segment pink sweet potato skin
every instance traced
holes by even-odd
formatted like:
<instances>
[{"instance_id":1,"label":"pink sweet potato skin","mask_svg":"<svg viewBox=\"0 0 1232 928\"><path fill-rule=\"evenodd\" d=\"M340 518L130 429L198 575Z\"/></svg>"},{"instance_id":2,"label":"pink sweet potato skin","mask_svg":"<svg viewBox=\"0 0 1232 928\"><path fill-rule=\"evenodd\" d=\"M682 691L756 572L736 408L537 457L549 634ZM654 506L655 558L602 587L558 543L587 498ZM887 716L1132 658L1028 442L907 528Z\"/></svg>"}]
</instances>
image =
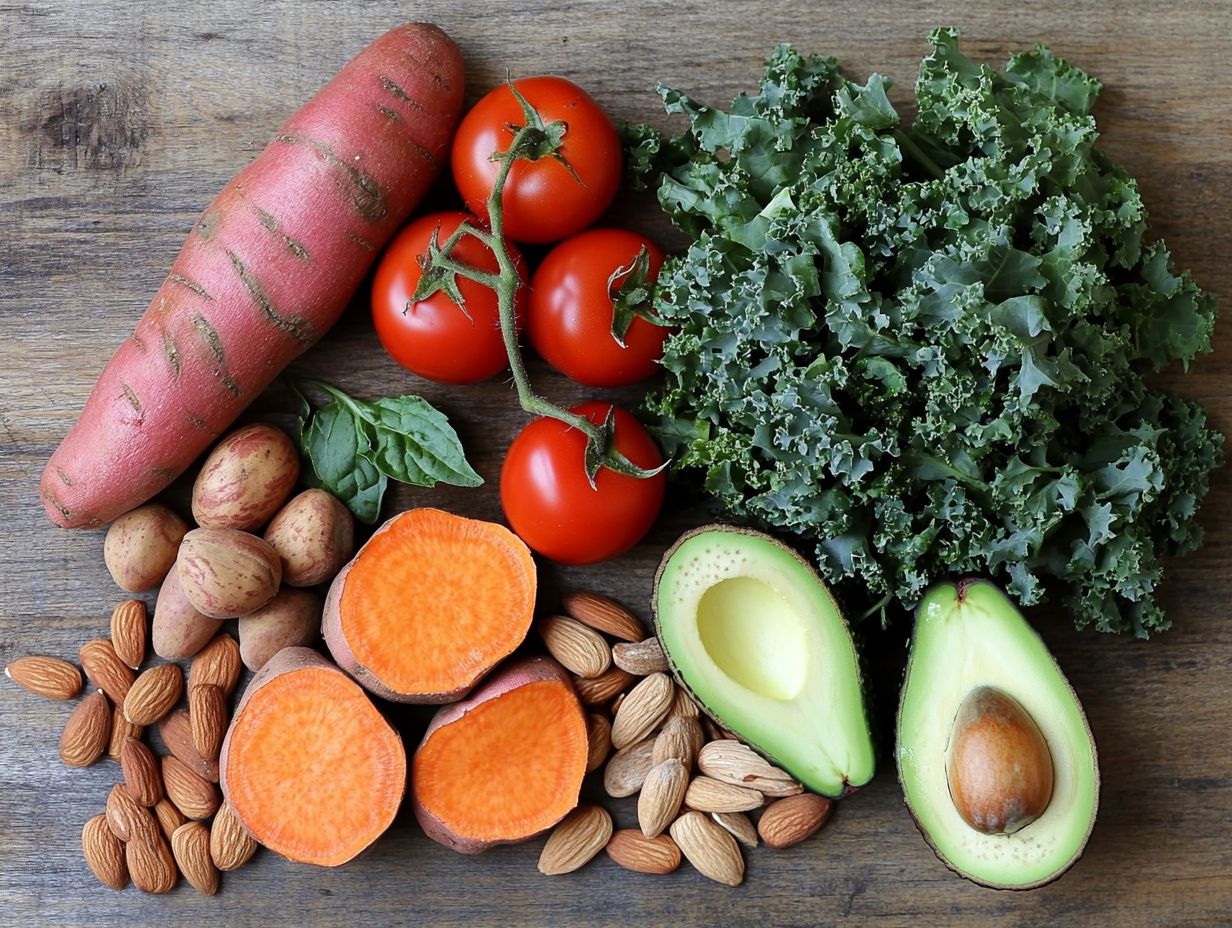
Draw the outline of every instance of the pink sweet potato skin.
<instances>
[{"instance_id":1,"label":"pink sweet potato skin","mask_svg":"<svg viewBox=\"0 0 1232 928\"><path fill-rule=\"evenodd\" d=\"M444 706L433 716L418 747L423 747L437 730L461 719L466 713L487 701L525 685L542 680L560 680L572 689L572 681L567 671L551 657L532 657L513 661L500 668L491 675L465 700ZM500 844L518 843L535 836L528 836L517 841L484 841L457 834L423 805L415 789L415 779L412 773L411 781L412 805L417 821L430 839L460 853L476 854ZM582 771L579 775L579 787L581 781ZM580 702L578 712L582 714Z\"/></svg>"},{"instance_id":2,"label":"pink sweet potato skin","mask_svg":"<svg viewBox=\"0 0 1232 928\"><path fill-rule=\"evenodd\" d=\"M460 51L441 29L427 24L404 24L377 38L283 126L262 153L233 179L199 217L167 277L130 338L120 346L98 380L81 415L45 468L39 491L52 522L67 528L98 526L148 500L178 477L291 361L319 339L338 319L380 250L423 197L445 159L462 106L464 77Z\"/></svg>"}]
</instances>

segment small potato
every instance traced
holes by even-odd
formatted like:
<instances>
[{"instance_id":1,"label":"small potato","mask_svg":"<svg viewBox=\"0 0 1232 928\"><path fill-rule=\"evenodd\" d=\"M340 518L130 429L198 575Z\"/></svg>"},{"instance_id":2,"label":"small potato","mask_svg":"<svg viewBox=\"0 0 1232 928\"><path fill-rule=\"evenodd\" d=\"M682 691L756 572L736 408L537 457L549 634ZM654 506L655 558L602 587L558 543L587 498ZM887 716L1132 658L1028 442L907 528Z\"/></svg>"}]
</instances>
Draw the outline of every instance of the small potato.
<instances>
[{"instance_id":1,"label":"small potato","mask_svg":"<svg viewBox=\"0 0 1232 928\"><path fill-rule=\"evenodd\" d=\"M195 528L183 538L176 563L179 580L186 598L198 612L215 619L226 619L245 615L268 603L278 591L281 580L281 562L276 551L264 539L232 528Z\"/></svg>"},{"instance_id":2,"label":"small potato","mask_svg":"<svg viewBox=\"0 0 1232 928\"><path fill-rule=\"evenodd\" d=\"M146 504L118 517L108 529L104 543L104 560L111 575L119 587L126 592L142 592L153 588L164 578L175 562L178 546L190 527L180 516L165 506L158 504Z\"/></svg>"},{"instance_id":3,"label":"small potato","mask_svg":"<svg viewBox=\"0 0 1232 928\"><path fill-rule=\"evenodd\" d=\"M295 446L283 431L269 423L258 423L238 429L222 440L208 456L192 488L192 515L200 526L230 528L249 532L259 528L276 512L293 490L299 474L299 458Z\"/></svg>"},{"instance_id":4,"label":"small potato","mask_svg":"<svg viewBox=\"0 0 1232 928\"><path fill-rule=\"evenodd\" d=\"M222 626L218 620L203 615L195 609L185 596L176 570L170 570L167 575L159 592L155 607L152 628L152 644L155 654L167 660L178 660L193 657L212 640Z\"/></svg>"},{"instance_id":5,"label":"small potato","mask_svg":"<svg viewBox=\"0 0 1232 928\"><path fill-rule=\"evenodd\" d=\"M274 654L286 647L297 646L310 646L319 637L324 598L309 590L284 587L270 602L263 607L239 619L238 623L241 657L246 667L253 672L260 670Z\"/></svg>"},{"instance_id":6,"label":"small potato","mask_svg":"<svg viewBox=\"0 0 1232 928\"><path fill-rule=\"evenodd\" d=\"M330 493L321 489L308 489L290 500L274 518L266 530L264 537L278 553L282 561L284 584L297 587L312 586L330 581L355 553L354 520L350 511Z\"/></svg>"}]
</instances>

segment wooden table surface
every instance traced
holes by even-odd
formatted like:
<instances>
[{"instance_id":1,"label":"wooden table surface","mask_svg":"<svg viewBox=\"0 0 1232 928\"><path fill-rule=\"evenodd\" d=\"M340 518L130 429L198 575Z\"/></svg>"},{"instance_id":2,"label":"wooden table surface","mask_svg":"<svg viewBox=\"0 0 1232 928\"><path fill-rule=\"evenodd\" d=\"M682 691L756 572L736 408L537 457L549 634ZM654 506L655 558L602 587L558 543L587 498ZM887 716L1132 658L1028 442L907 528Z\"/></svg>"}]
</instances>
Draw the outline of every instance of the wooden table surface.
<instances>
[{"instance_id":1,"label":"wooden table surface","mask_svg":"<svg viewBox=\"0 0 1232 928\"><path fill-rule=\"evenodd\" d=\"M1043 41L1106 82L1098 114L1107 149L1138 178L1158 231L1203 285L1225 296L1232 293L1232 84L1228 80L1232 9L1227 3L898 3L801 3L419 2L96 2L0 2L0 599L0 663L31 652L74 656L82 640L101 634L118 593L101 563L102 533L53 529L37 501L37 477L114 347L126 336L164 275L197 213L289 114L365 43L403 18L435 20L458 41L466 57L472 98L510 73L558 72L587 86L616 118L663 121L651 85L659 78L719 104L757 81L762 59L778 40L838 55L855 76L877 68L897 78L896 100L907 97L930 25L962 25L969 53L1001 65L1010 50ZM114 761L72 771L57 762L57 739L69 708L0 685L0 912L9 925L565 925L1019 925L1152 926L1232 924L1232 622L1232 525L1228 472L1218 474L1202 516L1210 537L1203 551L1170 567L1163 594L1176 628L1150 643L1076 633L1064 616L1042 616L1042 629L1084 703L1099 746L1104 782L1100 816L1085 857L1062 881L1030 893L998 893L951 875L919 838L902 803L888 755L874 784L843 804L820 837L792 850L750 852L747 883L729 891L685 868L666 879L631 874L602 858L578 874L550 880L535 873L539 842L465 859L426 840L405 814L370 854L334 872L297 866L264 852L210 900L183 886L164 898L103 891L82 862L78 834L119 774ZM474 491L398 491L390 509L428 503L500 519L494 486L501 453L522 418L505 382L454 391L415 381L385 358L360 308L304 359L304 366L363 396L420 391L450 412L488 486ZM653 566L679 529L704 517L678 507L648 541L614 563L583 571L544 567L546 609L560 586L599 588L645 610ZM1177 386L1208 403L1217 427L1232 429L1232 324L1222 324L1215 347ZM581 398L583 392L536 367L536 378L558 400ZM896 699L894 654L877 696L883 718ZM662 231L651 210L625 208L629 221ZM424 714L398 716L413 744ZM884 641L901 644L905 625ZM633 824L627 802L617 819Z\"/></svg>"}]
</instances>

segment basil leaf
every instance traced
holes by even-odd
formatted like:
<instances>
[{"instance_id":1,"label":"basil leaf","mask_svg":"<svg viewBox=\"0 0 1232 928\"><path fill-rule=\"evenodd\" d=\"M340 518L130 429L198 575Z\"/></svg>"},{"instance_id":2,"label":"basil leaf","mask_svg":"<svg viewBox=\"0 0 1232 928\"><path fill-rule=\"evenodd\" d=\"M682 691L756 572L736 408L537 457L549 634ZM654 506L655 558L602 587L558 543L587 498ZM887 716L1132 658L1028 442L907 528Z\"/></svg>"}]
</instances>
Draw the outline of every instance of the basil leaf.
<instances>
[{"instance_id":1,"label":"basil leaf","mask_svg":"<svg viewBox=\"0 0 1232 928\"><path fill-rule=\"evenodd\" d=\"M360 406L372 415L368 421L374 423L375 439L372 460L381 472L398 481L419 486L432 487L438 482L467 487L479 486L484 482L467 461L460 440L446 416L421 397L409 395L395 398L382 398Z\"/></svg>"},{"instance_id":2,"label":"basil leaf","mask_svg":"<svg viewBox=\"0 0 1232 928\"><path fill-rule=\"evenodd\" d=\"M380 506L388 481L367 456L371 450L369 442L361 427L361 423L349 409L334 401L316 411L301 432L301 452L308 458L316 485L334 495L350 509L356 517L367 524L374 524L379 516Z\"/></svg>"}]
</instances>

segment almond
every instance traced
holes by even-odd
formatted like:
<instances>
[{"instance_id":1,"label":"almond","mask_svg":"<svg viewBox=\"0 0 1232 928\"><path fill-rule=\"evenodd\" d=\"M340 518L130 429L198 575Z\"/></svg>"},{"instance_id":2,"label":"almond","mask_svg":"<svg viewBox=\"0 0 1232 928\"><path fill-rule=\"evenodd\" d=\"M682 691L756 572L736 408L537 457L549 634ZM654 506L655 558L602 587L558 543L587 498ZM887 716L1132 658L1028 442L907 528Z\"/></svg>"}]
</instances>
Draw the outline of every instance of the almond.
<instances>
[{"instance_id":1,"label":"almond","mask_svg":"<svg viewBox=\"0 0 1232 928\"><path fill-rule=\"evenodd\" d=\"M213 683L194 686L189 692L189 716L193 745L202 758L208 761L216 761L227 726L227 714L226 695L221 687Z\"/></svg>"},{"instance_id":2,"label":"almond","mask_svg":"<svg viewBox=\"0 0 1232 928\"><path fill-rule=\"evenodd\" d=\"M596 677L607 671L611 664L612 652L606 641L598 632L573 619L562 616L549 616L537 622L537 628L547 650L561 665L579 677Z\"/></svg>"},{"instance_id":3,"label":"almond","mask_svg":"<svg viewBox=\"0 0 1232 928\"><path fill-rule=\"evenodd\" d=\"M86 767L91 765L103 755L109 742L111 719L111 709L104 694L96 690L80 702L69 717L62 732L59 745L60 759L69 767Z\"/></svg>"},{"instance_id":4,"label":"almond","mask_svg":"<svg viewBox=\"0 0 1232 928\"><path fill-rule=\"evenodd\" d=\"M163 787L161 773L157 759L147 746L139 740L129 738L122 747L119 759L123 773L127 792L138 805L149 807L155 806L163 797Z\"/></svg>"},{"instance_id":5,"label":"almond","mask_svg":"<svg viewBox=\"0 0 1232 928\"><path fill-rule=\"evenodd\" d=\"M684 801L689 808L704 812L744 812L759 808L765 804L765 796L757 790L728 783L706 776L695 777L689 784Z\"/></svg>"},{"instance_id":6,"label":"almond","mask_svg":"<svg viewBox=\"0 0 1232 928\"><path fill-rule=\"evenodd\" d=\"M656 738L653 759L656 764L670 757L674 757L680 760L686 770L691 770L703 743L704 736L698 719L669 715Z\"/></svg>"},{"instance_id":7,"label":"almond","mask_svg":"<svg viewBox=\"0 0 1232 928\"><path fill-rule=\"evenodd\" d=\"M17 659L5 667L5 675L27 691L55 700L67 700L79 695L83 682L81 671L74 665L58 658L42 656L28 656Z\"/></svg>"},{"instance_id":8,"label":"almond","mask_svg":"<svg viewBox=\"0 0 1232 928\"><path fill-rule=\"evenodd\" d=\"M608 762L604 772L604 788L608 795L614 798L632 796L640 790L653 764L654 739L647 738L639 743L617 752Z\"/></svg>"},{"instance_id":9,"label":"almond","mask_svg":"<svg viewBox=\"0 0 1232 928\"><path fill-rule=\"evenodd\" d=\"M703 875L710 879L731 886L737 886L743 881L744 861L738 846L732 835L699 811L689 811L679 818L670 826L670 833L687 860Z\"/></svg>"},{"instance_id":10,"label":"almond","mask_svg":"<svg viewBox=\"0 0 1232 928\"><path fill-rule=\"evenodd\" d=\"M198 685L213 684L221 687L225 695L230 696L238 682L242 667L241 653L238 643L231 635L224 633L216 637L193 657L189 675L189 690Z\"/></svg>"},{"instance_id":11,"label":"almond","mask_svg":"<svg viewBox=\"0 0 1232 928\"><path fill-rule=\"evenodd\" d=\"M166 839L158 828L138 835L126 843L125 853L128 869L134 885L144 892L154 894L169 892L175 885L178 877L176 865Z\"/></svg>"},{"instance_id":12,"label":"almond","mask_svg":"<svg viewBox=\"0 0 1232 928\"><path fill-rule=\"evenodd\" d=\"M669 834L660 834L653 838L648 838L636 829L621 829L614 833L606 848L609 857L620 866L633 871L652 874L667 874L677 869L681 860L681 851Z\"/></svg>"},{"instance_id":13,"label":"almond","mask_svg":"<svg viewBox=\"0 0 1232 928\"><path fill-rule=\"evenodd\" d=\"M644 781L638 799L638 821L642 832L648 839L657 836L677 817L688 786L688 772L679 759L669 758L651 768Z\"/></svg>"},{"instance_id":14,"label":"almond","mask_svg":"<svg viewBox=\"0 0 1232 928\"><path fill-rule=\"evenodd\" d=\"M122 661L134 670L139 667L144 660L148 636L147 607L143 601L132 599L121 602L115 607L111 619L111 640L115 651Z\"/></svg>"},{"instance_id":15,"label":"almond","mask_svg":"<svg viewBox=\"0 0 1232 928\"><path fill-rule=\"evenodd\" d=\"M230 802L224 801L214 819L211 827L210 840L210 855L216 866L223 871L233 871L244 865L253 855L258 845L243 825Z\"/></svg>"},{"instance_id":16,"label":"almond","mask_svg":"<svg viewBox=\"0 0 1232 928\"><path fill-rule=\"evenodd\" d=\"M124 712L126 719L135 724L146 726L157 723L177 704L183 691L183 673L178 664L168 663L149 668L138 676L129 690L124 702Z\"/></svg>"},{"instance_id":17,"label":"almond","mask_svg":"<svg viewBox=\"0 0 1232 928\"><path fill-rule=\"evenodd\" d=\"M159 826L169 842L176 829L188 821L169 799L163 798L154 805L153 810Z\"/></svg>"},{"instance_id":18,"label":"almond","mask_svg":"<svg viewBox=\"0 0 1232 928\"><path fill-rule=\"evenodd\" d=\"M612 661L618 667L636 676L647 676L656 672L668 672L669 664L657 637L651 637L639 642L619 642L612 647Z\"/></svg>"},{"instance_id":19,"label":"almond","mask_svg":"<svg viewBox=\"0 0 1232 928\"><path fill-rule=\"evenodd\" d=\"M125 861L124 844L110 831L105 814L99 814L88 820L82 829L82 846L85 859L90 869L102 884L113 889L123 889L128 882L128 869Z\"/></svg>"},{"instance_id":20,"label":"almond","mask_svg":"<svg viewBox=\"0 0 1232 928\"><path fill-rule=\"evenodd\" d=\"M190 716L187 711L181 709L169 713L159 725L159 734L168 751L192 769L198 775L211 782L218 782L219 778L218 762L203 758L194 746Z\"/></svg>"},{"instance_id":21,"label":"almond","mask_svg":"<svg viewBox=\"0 0 1232 928\"><path fill-rule=\"evenodd\" d=\"M565 611L580 622L599 631L620 639L633 642L643 640L646 636L645 628L632 612L613 600L594 592L575 592L565 596L564 601Z\"/></svg>"},{"instance_id":22,"label":"almond","mask_svg":"<svg viewBox=\"0 0 1232 928\"><path fill-rule=\"evenodd\" d=\"M590 678L576 678L574 684L579 698L586 706L598 706L608 702L628 686L634 679L630 674L618 668L612 668L600 675Z\"/></svg>"},{"instance_id":23,"label":"almond","mask_svg":"<svg viewBox=\"0 0 1232 928\"><path fill-rule=\"evenodd\" d=\"M591 713L588 717L588 758L586 772L590 773L602 766L607 759L611 751L610 731L611 727L607 717L597 713Z\"/></svg>"},{"instance_id":24,"label":"almond","mask_svg":"<svg viewBox=\"0 0 1232 928\"><path fill-rule=\"evenodd\" d=\"M210 829L199 821L184 823L173 833L170 843L175 861L185 879L202 894L209 896L216 894L219 886L219 871L210 857Z\"/></svg>"},{"instance_id":25,"label":"almond","mask_svg":"<svg viewBox=\"0 0 1232 928\"><path fill-rule=\"evenodd\" d=\"M813 794L806 793L777 800L767 807L758 824L758 832L768 846L776 848L786 848L801 842L817 832L827 821L832 808L832 800Z\"/></svg>"},{"instance_id":26,"label":"almond","mask_svg":"<svg viewBox=\"0 0 1232 928\"><path fill-rule=\"evenodd\" d=\"M804 788L784 771L771 764L742 742L731 740L716 740L704 745L698 757L698 765L703 774L726 783L756 789L767 797L777 798L799 794Z\"/></svg>"},{"instance_id":27,"label":"almond","mask_svg":"<svg viewBox=\"0 0 1232 928\"><path fill-rule=\"evenodd\" d=\"M123 705L127 693L135 678L133 670L122 661L109 639L93 639L82 646L79 653L80 662L88 678L105 693L111 702L116 705Z\"/></svg>"},{"instance_id":28,"label":"almond","mask_svg":"<svg viewBox=\"0 0 1232 928\"><path fill-rule=\"evenodd\" d=\"M165 756L161 759L164 788L167 796L187 818L198 820L207 818L217 810L220 800L216 789L213 784L196 773L186 764L174 756Z\"/></svg>"},{"instance_id":29,"label":"almond","mask_svg":"<svg viewBox=\"0 0 1232 928\"><path fill-rule=\"evenodd\" d=\"M698 705L684 688L678 686L672 708L669 714L672 716L699 720L700 714Z\"/></svg>"},{"instance_id":30,"label":"almond","mask_svg":"<svg viewBox=\"0 0 1232 928\"><path fill-rule=\"evenodd\" d=\"M587 804L578 807L570 813L554 828L545 845L539 859L538 870L545 875L558 875L575 871L593 859L607 844L613 832L613 823L610 813L600 805Z\"/></svg>"},{"instance_id":31,"label":"almond","mask_svg":"<svg viewBox=\"0 0 1232 928\"><path fill-rule=\"evenodd\" d=\"M667 715L673 704L675 688L670 678L664 673L656 673L642 679L628 694L616 713L613 722L611 738L613 746L620 749L641 740L651 733Z\"/></svg>"},{"instance_id":32,"label":"almond","mask_svg":"<svg viewBox=\"0 0 1232 928\"><path fill-rule=\"evenodd\" d=\"M107 754L118 762L124 742L130 738L139 740L143 737L144 730L142 726L135 725L124 717L122 704L113 707L110 739Z\"/></svg>"},{"instance_id":33,"label":"almond","mask_svg":"<svg viewBox=\"0 0 1232 928\"><path fill-rule=\"evenodd\" d=\"M709 817L735 837L738 842L751 849L755 849L759 843L759 839L756 827L744 812L712 812Z\"/></svg>"},{"instance_id":34,"label":"almond","mask_svg":"<svg viewBox=\"0 0 1232 928\"><path fill-rule=\"evenodd\" d=\"M106 819L109 827L116 838L127 843L140 834L159 830L150 811L136 802L123 784L116 784L109 793L106 803Z\"/></svg>"}]
</instances>

